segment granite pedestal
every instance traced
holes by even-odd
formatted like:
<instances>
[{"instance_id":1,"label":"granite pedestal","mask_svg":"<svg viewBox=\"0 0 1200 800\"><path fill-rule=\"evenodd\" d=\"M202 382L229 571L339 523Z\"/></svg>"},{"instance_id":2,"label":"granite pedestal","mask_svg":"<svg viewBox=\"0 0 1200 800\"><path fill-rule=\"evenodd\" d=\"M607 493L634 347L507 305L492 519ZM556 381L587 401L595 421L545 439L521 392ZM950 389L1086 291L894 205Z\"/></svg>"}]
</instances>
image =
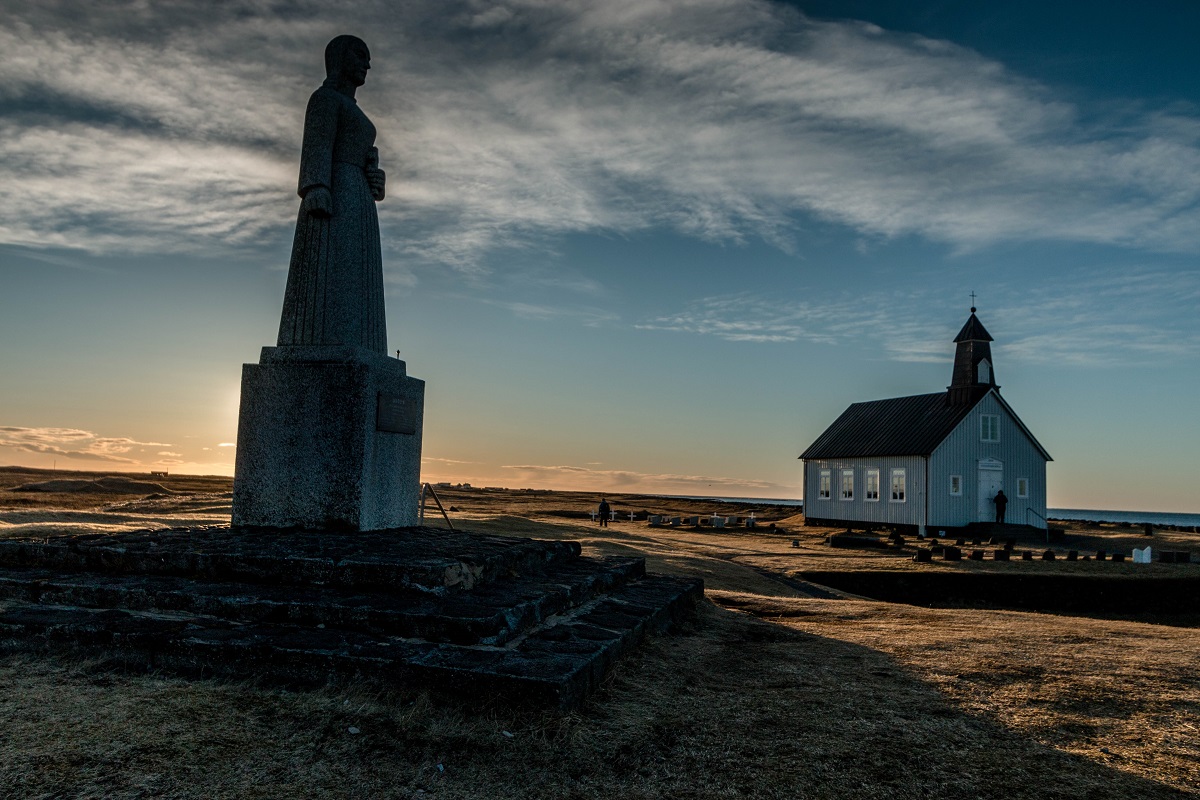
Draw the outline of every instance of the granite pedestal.
<instances>
[{"instance_id":1,"label":"granite pedestal","mask_svg":"<svg viewBox=\"0 0 1200 800\"><path fill-rule=\"evenodd\" d=\"M418 521L424 381L407 376L404 362L362 347L320 345L263 347L260 364L245 364L243 372L233 499L233 524L240 527L370 531L414 526Z\"/></svg>"}]
</instances>

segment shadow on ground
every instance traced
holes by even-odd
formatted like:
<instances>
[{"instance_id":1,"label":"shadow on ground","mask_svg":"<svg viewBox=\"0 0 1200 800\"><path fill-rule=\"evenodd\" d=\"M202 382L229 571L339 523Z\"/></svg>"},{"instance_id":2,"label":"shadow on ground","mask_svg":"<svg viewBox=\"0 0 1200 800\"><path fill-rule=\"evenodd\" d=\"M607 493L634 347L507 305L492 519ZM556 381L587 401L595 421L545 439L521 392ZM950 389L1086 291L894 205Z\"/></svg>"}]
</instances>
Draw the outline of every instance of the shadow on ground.
<instances>
[{"instance_id":1,"label":"shadow on ground","mask_svg":"<svg viewBox=\"0 0 1200 800\"><path fill-rule=\"evenodd\" d=\"M246 685L121 674L92 663L12 654L0 660L0 678L8 687L0 703L0 788L8 795L30 797L70 796L216 798L272 797L639 798L1153 798L1182 796L1177 789L1030 740L959 707L879 650L811 634L708 604L675 636L656 639L620 665L600 694L576 715L525 714L430 703L428 698L359 685L316 692L283 692Z\"/></svg>"}]
</instances>

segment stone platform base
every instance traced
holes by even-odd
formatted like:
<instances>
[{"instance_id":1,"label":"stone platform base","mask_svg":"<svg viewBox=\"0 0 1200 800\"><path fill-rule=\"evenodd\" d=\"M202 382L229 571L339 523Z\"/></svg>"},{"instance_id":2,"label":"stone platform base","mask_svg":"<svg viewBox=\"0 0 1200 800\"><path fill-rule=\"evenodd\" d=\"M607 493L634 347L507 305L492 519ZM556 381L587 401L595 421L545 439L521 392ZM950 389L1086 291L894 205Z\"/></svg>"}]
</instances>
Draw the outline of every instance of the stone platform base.
<instances>
[{"instance_id":1,"label":"stone platform base","mask_svg":"<svg viewBox=\"0 0 1200 800\"><path fill-rule=\"evenodd\" d=\"M407 375L405 362L357 347L327 346L263 347L260 363L243 366L233 497L232 521L235 525L360 531L393 529L417 524L419 517L420 475L424 382Z\"/></svg>"},{"instance_id":2,"label":"stone platform base","mask_svg":"<svg viewBox=\"0 0 1200 800\"><path fill-rule=\"evenodd\" d=\"M222 527L101 535L66 535L41 539L0 540L0 645L65 645L103 652L126 664L201 676L262 677L300 686L363 678L404 687L447 691L471 700L493 698L516 704L571 708L593 690L616 659L648 633L665 629L703 596L702 581L645 574L642 558L582 558L578 543L479 535L426 528L355 533L247 532Z\"/></svg>"}]
</instances>

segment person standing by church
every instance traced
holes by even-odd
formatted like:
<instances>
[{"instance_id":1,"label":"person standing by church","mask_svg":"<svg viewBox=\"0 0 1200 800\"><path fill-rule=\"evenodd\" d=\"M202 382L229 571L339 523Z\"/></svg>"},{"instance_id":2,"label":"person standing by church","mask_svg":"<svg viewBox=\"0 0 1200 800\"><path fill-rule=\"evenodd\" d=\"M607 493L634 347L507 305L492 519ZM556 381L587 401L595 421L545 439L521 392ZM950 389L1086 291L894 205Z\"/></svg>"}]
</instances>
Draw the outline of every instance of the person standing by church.
<instances>
[{"instance_id":1,"label":"person standing by church","mask_svg":"<svg viewBox=\"0 0 1200 800\"><path fill-rule=\"evenodd\" d=\"M608 527L611 508L606 499L602 497L598 510L598 514L600 527Z\"/></svg>"},{"instance_id":2,"label":"person standing by church","mask_svg":"<svg viewBox=\"0 0 1200 800\"><path fill-rule=\"evenodd\" d=\"M1006 509L1008 499L1001 488L993 499L996 507L996 518L995 520L997 524L1004 524Z\"/></svg>"}]
</instances>

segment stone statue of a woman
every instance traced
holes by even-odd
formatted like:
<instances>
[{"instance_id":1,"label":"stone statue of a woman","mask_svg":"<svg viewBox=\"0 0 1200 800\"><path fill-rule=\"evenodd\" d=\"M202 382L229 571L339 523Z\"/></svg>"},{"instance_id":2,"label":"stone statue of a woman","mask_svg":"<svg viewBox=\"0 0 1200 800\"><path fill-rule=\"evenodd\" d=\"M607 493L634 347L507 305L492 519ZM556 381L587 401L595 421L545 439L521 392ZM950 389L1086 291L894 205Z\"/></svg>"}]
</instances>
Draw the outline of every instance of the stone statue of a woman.
<instances>
[{"instance_id":1,"label":"stone statue of a woman","mask_svg":"<svg viewBox=\"0 0 1200 800\"><path fill-rule=\"evenodd\" d=\"M356 103L355 90L364 84L371 56L363 40L345 34L331 40L325 50L326 81L312 95L306 111L298 190L302 198L292 252L278 340L278 346L337 345L363 347L385 355L387 351L381 254L376 203L384 198L385 174L379 169L374 126Z\"/></svg>"}]
</instances>

